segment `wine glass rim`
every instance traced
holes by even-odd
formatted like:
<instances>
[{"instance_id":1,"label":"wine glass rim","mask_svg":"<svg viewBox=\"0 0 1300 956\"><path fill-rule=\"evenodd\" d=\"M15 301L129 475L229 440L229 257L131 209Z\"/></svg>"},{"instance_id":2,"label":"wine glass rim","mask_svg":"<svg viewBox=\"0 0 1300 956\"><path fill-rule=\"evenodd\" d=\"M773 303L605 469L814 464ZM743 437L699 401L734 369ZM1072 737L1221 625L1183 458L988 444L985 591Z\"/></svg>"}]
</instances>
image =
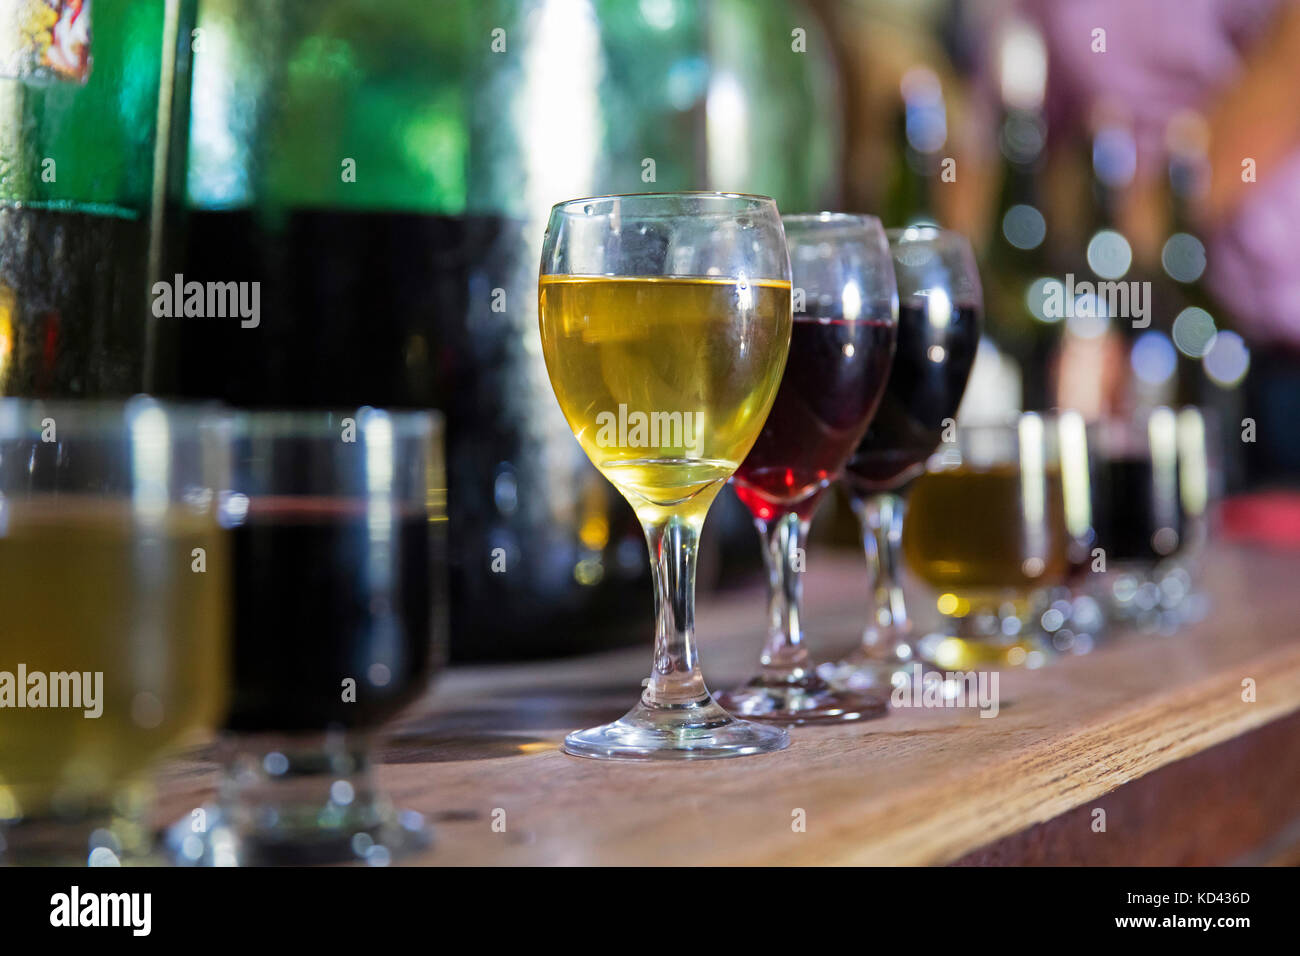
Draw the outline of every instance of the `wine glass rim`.
<instances>
[{"instance_id":1,"label":"wine glass rim","mask_svg":"<svg viewBox=\"0 0 1300 956\"><path fill-rule=\"evenodd\" d=\"M1180 415L1189 412L1198 414L1203 417L1215 414L1212 408L1194 403L1163 403L1126 414L1122 414L1112 411L1107 412L1098 417L1088 419L1087 424L1088 428L1126 426L1145 427L1155 413Z\"/></svg>"},{"instance_id":2,"label":"wine glass rim","mask_svg":"<svg viewBox=\"0 0 1300 956\"><path fill-rule=\"evenodd\" d=\"M868 225L881 225L881 220L876 216L868 214L828 211L814 212L787 214L782 215L783 223L801 224L822 222L829 223L858 223Z\"/></svg>"},{"instance_id":3,"label":"wine glass rim","mask_svg":"<svg viewBox=\"0 0 1300 956\"><path fill-rule=\"evenodd\" d=\"M441 435L444 427L444 418L441 412L434 410L391 410L366 406L351 409L241 409L227 412L231 429L236 436L293 437L337 436L345 418L364 426L375 421L384 420L389 423L395 438L420 438Z\"/></svg>"},{"instance_id":4,"label":"wine glass rim","mask_svg":"<svg viewBox=\"0 0 1300 956\"><path fill-rule=\"evenodd\" d=\"M445 417L437 410L384 410L366 406L350 409L235 409L215 401L176 401L139 394L128 398L100 399L56 399L0 398L0 440L24 437L40 431L45 418L52 419L58 431L74 435L101 434L106 436L125 429L144 411L160 412L172 427L209 427L226 429L235 434L305 435L337 431L343 418L365 421L379 415L388 420L396 437L419 437L442 434Z\"/></svg>"},{"instance_id":5,"label":"wine glass rim","mask_svg":"<svg viewBox=\"0 0 1300 956\"><path fill-rule=\"evenodd\" d=\"M898 227L886 229L886 234L891 243L899 240L906 241L924 241L945 238L957 238L965 241L969 241L964 233L932 224L919 224L903 227Z\"/></svg>"},{"instance_id":6,"label":"wine glass rim","mask_svg":"<svg viewBox=\"0 0 1300 956\"><path fill-rule=\"evenodd\" d=\"M52 399L7 397L0 398L0 439L14 439L43 431L45 419L50 419L58 431L78 435L97 433L107 435L124 429L141 413L148 411L161 413L173 425L197 425L212 421L224 414L226 409L217 402L177 401L141 394L128 397L87 399L63 398Z\"/></svg>"},{"instance_id":7,"label":"wine glass rim","mask_svg":"<svg viewBox=\"0 0 1300 956\"><path fill-rule=\"evenodd\" d=\"M552 212L567 213L567 207L577 204L627 199L641 199L645 200L690 198L709 199L748 200L758 205L769 204L775 207L775 200L768 196L750 193L703 190L688 190L684 191L665 191L598 195L565 200L552 205Z\"/></svg>"},{"instance_id":8,"label":"wine glass rim","mask_svg":"<svg viewBox=\"0 0 1300 956\"><path fill-rule=\"evenodd\" d=\"M1027 419L1037 419L1047 428L1057 428L1066 419L1077 413L1074 409L1058 408L1042 410L1033 409L982 416L958 422L958 430L982 433L1012 432L1018 429L1021 423Z\"/></svg>"}]
</instances>

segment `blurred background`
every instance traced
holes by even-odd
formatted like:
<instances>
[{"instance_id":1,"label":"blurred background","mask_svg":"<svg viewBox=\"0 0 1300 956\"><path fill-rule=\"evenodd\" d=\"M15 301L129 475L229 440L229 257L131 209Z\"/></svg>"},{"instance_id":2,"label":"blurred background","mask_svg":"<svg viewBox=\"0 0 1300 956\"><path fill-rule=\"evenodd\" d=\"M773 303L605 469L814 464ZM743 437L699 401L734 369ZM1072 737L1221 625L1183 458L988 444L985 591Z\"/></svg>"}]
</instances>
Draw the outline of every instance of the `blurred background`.
<instances>
[{"instance_id":1,"label":"blurred background","mask_svg":"<svg viewBox=\"0 0 1300 956\"><path fill-rule=\"evenodd\" d=\"M5 129L42 131L5 175L0 241L0 394L93 396L150 392L243 405L440 407L447 413L453 660L527 658L578 652L648 639L650 620L625 609L650 598L643 540L629 508L587 462L559 412L542 362L536 315L536 274L548 209L559 200L604 193L714 188L772 195L785 213L831 209L878 214L887 227L930 221L968 233L981 263L987 333L960 416L969 421L1026 409L1077 408L1090 418L1138 416L1158 405L1198 404L1208 410L1227 533L1300 547L1300 442L1300 110L1300 5L1284 0L984 0L497 0L455 1L95 0L90 48L98 72L10 90ZM135 289L146 271L151 276L262 282L262 324L156 318ZM706 525L700 589L732 586L761 574L748 515L726 491ZM1114 315L1077 285L1098 280L1149 283L1149 325ZM103 159L92 176L40 176L51 142ZM847 508L823 508L816 533L823 545L858 546ZM27 6L67 19L83 4L36 0Z\"/></svg>"}]
</instances>

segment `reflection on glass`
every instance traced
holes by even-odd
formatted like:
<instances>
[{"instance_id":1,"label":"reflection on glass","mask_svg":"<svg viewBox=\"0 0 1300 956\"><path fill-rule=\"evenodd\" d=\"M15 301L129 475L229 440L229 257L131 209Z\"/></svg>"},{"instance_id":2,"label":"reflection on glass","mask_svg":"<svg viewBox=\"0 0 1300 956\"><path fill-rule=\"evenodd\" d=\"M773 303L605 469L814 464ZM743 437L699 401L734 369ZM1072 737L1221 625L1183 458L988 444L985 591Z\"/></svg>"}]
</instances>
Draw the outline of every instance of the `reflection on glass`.
<instances>
[{"instance_id":1,"label":"reflection on glass","mask_svg":"<svg viewBox=\"0 0 1300 956\"><path fill-rule=\"evenodd\" d=\"M1057 421L1060 467L1068 540L1069 568L1066 582L1049 589L1041 596L1046 605L1037 620L1037 626L1054 650L1062 653L1085 654L1091 651L1105 630L1106 622L1100 605L1091 592L1090 579L1096 559L1096 534L1092 510L1092 482L1086 423L1083 415L1074 409L1060 412Z\"/></svg>"}]
</instances>

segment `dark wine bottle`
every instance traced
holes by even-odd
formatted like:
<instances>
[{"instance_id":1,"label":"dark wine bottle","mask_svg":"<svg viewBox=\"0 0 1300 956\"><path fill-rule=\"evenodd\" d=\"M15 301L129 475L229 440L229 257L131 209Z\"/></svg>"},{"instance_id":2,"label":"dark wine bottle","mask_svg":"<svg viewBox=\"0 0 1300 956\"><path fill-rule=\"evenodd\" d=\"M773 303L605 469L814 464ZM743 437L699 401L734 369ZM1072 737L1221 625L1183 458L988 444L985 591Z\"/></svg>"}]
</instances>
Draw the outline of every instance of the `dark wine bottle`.
<instances>
[{"instance_id":1,"label":"dark wine bottle","mask_svg":"<svg viewBox=\"0 0 1300 956\"><path fill-rule=\"evenodd\" d=\"M650 628L627 628L626 609L647 599L648 569L641 530L628 506L583 457L555 401L542 359L536 306L539 251L550 204L581 195L698 188L716 175L724 188L777 193L800 206L822 208L810 185L832 180L835 134L807 108L758 108L797 99L806 105L831 68L823 57L789 57L790 31L777 7L760 15L781 28L761 31L765 44L708 51L709 32L734 35L736 13L681 3L646 14L634 4L597 4L591 17L575 17L553 4L519 4L509 0L439 4L421 0L336 0L275 4L252 0L204 0L198 26L206 41L194 55L186 230L177 267L185 283L258 283L257 324L229 315L161 318L157 354L158 383L169 396L222 399L243 406L438 408L446 414L451 655L453 659L540 657L651 639ZM750 149L742 154L723 134L708 148L709 57L732 56L720 95L745 101ZM738 552L756 564L749 525L735 500ZM645 75L671 76L669 84L645 84ZM704 554L700 580L707 587L711 560ZM797 158L778 143L805 143ZM721 526L716 512L705 537Z\"/></svg>"},{"instance_id":2,"label":"dark wine bottle","mask_svg":"<svg viewBox=\"0 0 1300 956\"><path fill-rule=\"evenodd\" d=\"M1000 184L996 207L983 255L989 334L1016 359L1022 374L1023 408L1050 408L1046 375L1050 350L1060 334L1055 317L1046 317L1041 307L1045 280L1054 275L1049 253L1052 244L1042 183L1048 128L1043 106L1046 77L1046 48L1037 27L1025 20L1010 17L1002 26L995 45L1000 115L997 137Z\"/></svg>"},{"instance_id":3,"label":"dark wine bottle","mask_svg":"<svg viewBox=\"0 0 1300 956\"><path fill-rule=\"evenodd\" d=\"M946 106L939 77L927 67L913 67L901 79L899 108L895 122L898 134L894 140L900 144L893 167L884 218L887 224L900 225L939 224L935 191L942 167L942 148L947 138Z\"/></svg>"}]
</instances>

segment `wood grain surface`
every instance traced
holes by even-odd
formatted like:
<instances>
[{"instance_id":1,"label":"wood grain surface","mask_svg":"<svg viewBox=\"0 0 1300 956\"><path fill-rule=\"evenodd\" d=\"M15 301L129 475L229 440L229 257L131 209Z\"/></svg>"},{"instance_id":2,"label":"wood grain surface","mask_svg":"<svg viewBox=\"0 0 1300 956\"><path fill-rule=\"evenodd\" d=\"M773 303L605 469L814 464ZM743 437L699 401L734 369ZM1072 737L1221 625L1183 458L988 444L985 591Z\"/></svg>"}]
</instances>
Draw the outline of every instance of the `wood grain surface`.
<instances>
[{"instance_id":1,"label":"wood grain surface","mask_svg":"<svg viewBox=\"0 0 1300 956\"><path fill-rule=\"evenodd\" d=\"M795 728L790 749L771 755L667 765L602 762L567 756L557 749L566 731L616 718L630 706L649 667L650 604L628 608L627 626L646 633L646 646L572 660L452 670L382 745L381 780L399 804L425 813L437 825L437 845L411 862L422 864L944 864L1074 810L1085 811L1104 795L1152 772L1300 711L1300 554L1214 547L1202 576L1212 602L1209 617L1173 636L1113 635L1089 655L1061 658L1038 670L1002 670L1000 713L990 720L966 708L896 710L881 719L843 726ZM858 557L829 551L811 555L805 583L809 644L826 655L851 647L865 614L864 573ZM746 677L758 654L765 599L758 585L702 602L697 616L705 673L714 689ZM176 819L211 796L215 769L200 756L168 766L162 778L159 819ZM1090 812L1075 812L1089 839L1122 845L1140 838L1119 815L1104 833L1092 833ZM1243 679L1255 681L1256 700L1243 701ZM1296 761L1296 750L1281 748L1278 759ZM1133 816L1134 826L1152 826L1150 816Z\"/></svg>"}]
</instances>

